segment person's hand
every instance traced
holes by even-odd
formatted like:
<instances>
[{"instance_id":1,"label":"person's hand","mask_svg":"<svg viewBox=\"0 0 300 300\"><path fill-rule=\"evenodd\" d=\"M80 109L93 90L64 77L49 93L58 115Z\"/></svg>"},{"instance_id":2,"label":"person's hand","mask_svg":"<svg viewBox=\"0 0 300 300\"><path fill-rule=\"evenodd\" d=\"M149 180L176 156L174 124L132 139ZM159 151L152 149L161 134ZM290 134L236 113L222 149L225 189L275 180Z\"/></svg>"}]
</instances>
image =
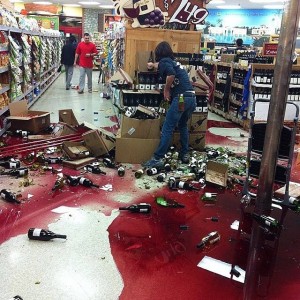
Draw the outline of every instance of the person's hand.
<instances>
[{"instance_id":1,"label":"person's hand","mask_svg":"<svg viewBox=\"0 0 300 300\"><path fill-rule=\"evenodd\" d=\"M164 92L164 99L169 102L171 98L170 91L165 89Z\"/></svg>"},{"instance_id":2,"label":"person's hand","mask_svg":"<svg viewBox=\"0 0 300 300\"><path fill-rule=\"evenodd\" d=\"M154 63L152 62L148 62L147 64L147 68L150 70L154 69Z\"/></svg>"}]
</instances>

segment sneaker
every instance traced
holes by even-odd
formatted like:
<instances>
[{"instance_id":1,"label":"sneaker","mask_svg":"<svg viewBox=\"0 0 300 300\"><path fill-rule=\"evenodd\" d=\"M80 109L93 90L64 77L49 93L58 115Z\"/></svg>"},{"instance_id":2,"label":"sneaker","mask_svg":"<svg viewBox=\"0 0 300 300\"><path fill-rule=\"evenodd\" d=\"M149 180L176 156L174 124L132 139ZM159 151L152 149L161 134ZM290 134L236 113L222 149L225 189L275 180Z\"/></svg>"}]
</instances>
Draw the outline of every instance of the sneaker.
<instances>
[{"instance_id":1,"label":"sneaker","mask_svg":"<svg viewBox=\"0 0 300 300\"><path fill-rule=\"evenodd\" d=\"M143 163L142 164L143 167L150 168L156 167L157 168L163 168L164 164L164 163L162 159L157 159L153 157L151 159Z\"/></svg>"},{"instance_id":2,"label":"sneaker","mask_svg":"<svg viewBox=\"0 0 300 300\"><path fill-rule=\"evenodd\" d=\"M66 90L70 90L70 88L68 87L66 87Z\"/></svg>"},{"instance_id":3,"label":"sneaker","mask_svg":"<svg viewBox=\"0 0 300 300\"><path fill-rule=\"evenodd\" d=\"M83 94L85 92L83 91L79 91L78 89L78 94Z\"/></svg>"},{"instance_id":4,"label":"sneaker","mask_svg":"<svg viewBox=\"0 0 300 300\"><path fill-rule=\"evenodd\" d=\"M90 93L92 93L92 90L87 91Z\"/></svg>"},{"instance_id":5,"label":"sneaker","mask_svg":"<svg viewBox=\"0 0 300 300\"><path fill-rule=\"evenodd\" d=\"M186 154L182 156L181 155L180 160L181 160L183 164L189 164L189 160L190 160L189 154Z\"/></svg>"}]
</instances>

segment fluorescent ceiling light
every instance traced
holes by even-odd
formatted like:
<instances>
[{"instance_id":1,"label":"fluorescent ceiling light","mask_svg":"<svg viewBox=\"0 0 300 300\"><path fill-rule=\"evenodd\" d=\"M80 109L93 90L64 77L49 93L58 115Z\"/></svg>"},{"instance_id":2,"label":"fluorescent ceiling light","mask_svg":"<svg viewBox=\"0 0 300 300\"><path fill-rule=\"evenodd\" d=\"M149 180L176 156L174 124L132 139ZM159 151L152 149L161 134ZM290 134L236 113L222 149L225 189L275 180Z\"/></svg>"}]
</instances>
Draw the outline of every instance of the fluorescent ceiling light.
<instances>
[{"instance_id":1,"label":"fluorescent ceiling light","mask_svg":"<svg viewBox=\"0 0 300 300\"><path fill-rule=\"evenodd\" d=\"M284 7L283 3L282 5L278 4L277 5L275 4L273 5L264 5L263 8L268 9L283 9Z\"/></svg>"},{"instance_id":2,"label":"fluorescent ceiling light","mask_svg":"<svg viewBox=\"0 0 300 300\"><path fill-rule=\"evenodd\" d=\"M274 3L278 3L276 2L282 3L286 1L287 0L249 0L249 2L256 3L262 3L260 4L268 3L272 3L270 4Z\"/></svg>"},{"instance_id":3,"label":"fluorescent ceiling light","mask_svg":"<svg viewBox=\"0 0 300 300\"><path fill-rule=\"evenodd\" d=\"M223 0L214 0L211 2L209 2L209 5L213 4L211 5L218 4L223 4L226 2Z\"/></svg>"},{"instance_id":4,"label":"fluorescent ceiling light","mask_svg":"<svg viewBox=\"0 0 300 300\"><path fill-rule=\"evenodd\" d=\"M99 5L100 3L99 2L91 1L82 1L77 3L80 3L78 4L89 5Z\"/></svg>"},{"instance_id":5,"label":"fluorescent ceiling light","mask_svg":"<svg viewBox=\"0 0 300 300\"><path fill-rule=\"evenodd\" d=\"M33 2L34 4L47 5L51 5L52 3L53 2L43 1L37 1Z\"/></svg>"},{"instance_id":6,"label":"fluorescent ceiling light","mask_svg":"<svg viewBox=\"0 0 300 300\"><path fill-rule=\"evenodd\" d=\"M241 6L239 5L222 5L220 6L216 6L217 8L222 9L241 9Z\"/></svg>"},{"instance_id":7,"label":"fluorescent ceiling light","mask_svg":"<svg viewBox=\"0 0 300 300\"><path fill-rule=\"evenodd\" d=\"M102 4L104 5L99 5L99 8L112 9L114 8L114 5L110 4L108 5Z\"/></svg>"},{"instance_id":8,"label":"fluorescent ceiling light","mask_svg":"<svg viewBox=\"0 0 300 300\"><path fill-rule=\"evenodd\" d=\"M81 7L81 5L77 4L63 4L64 7Z\"/></svg>"},{"instance_id":9,"label":"fluorescent ceiling light","mask_svg":"<svg viewBox=\"0 0 300 300\"><path fill-rule=\"evenodd\" d=\"M18 3L25 2L23 0L9 0L10 3Z\"/></svg>"}]
</instances>

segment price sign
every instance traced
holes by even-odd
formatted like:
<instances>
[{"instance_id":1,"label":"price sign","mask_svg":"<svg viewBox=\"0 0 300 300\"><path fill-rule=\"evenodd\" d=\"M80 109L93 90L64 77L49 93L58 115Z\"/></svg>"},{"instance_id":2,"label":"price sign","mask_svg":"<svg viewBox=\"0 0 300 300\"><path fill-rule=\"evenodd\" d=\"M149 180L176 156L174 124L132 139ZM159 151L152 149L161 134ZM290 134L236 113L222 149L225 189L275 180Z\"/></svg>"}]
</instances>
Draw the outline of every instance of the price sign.
<instances>
[{"instance_id":1,"label":"price sign","mask_svg":"<svg viewBox=\"0 0 300 300\"><path fill-rule=\"evenodd\" d=\"M277 53L278 45L278 43L264 43L263 48L263 53L262 51L263 56L267 56L276 57Z\"/></svg>"}]
</instances>

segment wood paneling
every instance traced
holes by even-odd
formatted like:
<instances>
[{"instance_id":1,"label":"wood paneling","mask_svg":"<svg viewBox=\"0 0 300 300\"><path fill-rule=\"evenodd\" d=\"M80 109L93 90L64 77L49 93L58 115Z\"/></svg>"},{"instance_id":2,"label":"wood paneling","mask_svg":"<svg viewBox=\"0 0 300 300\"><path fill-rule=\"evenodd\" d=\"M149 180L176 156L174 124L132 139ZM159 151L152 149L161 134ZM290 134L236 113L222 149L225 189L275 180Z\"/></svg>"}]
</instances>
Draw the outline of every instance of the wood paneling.
<instances>
[{"instance_id":1,"label":"wood paneling","mask_svg":"<svg viewBox=\"0 0 300 300\"><path fill-rule=\"evenodd\" d=\"M134 72L137 68L137 53L140 51L149 51L154 50L157 45L158 44L163 41L169 42L174 52L193 53L200 53L200 46L201 36L200 32L192 31L166 30L146 28L140 28L136 29L130 28L126 28L125 41L125 61L124 68L127 73L132 77L134 76Z\"/></svg>"}]
</instances>

